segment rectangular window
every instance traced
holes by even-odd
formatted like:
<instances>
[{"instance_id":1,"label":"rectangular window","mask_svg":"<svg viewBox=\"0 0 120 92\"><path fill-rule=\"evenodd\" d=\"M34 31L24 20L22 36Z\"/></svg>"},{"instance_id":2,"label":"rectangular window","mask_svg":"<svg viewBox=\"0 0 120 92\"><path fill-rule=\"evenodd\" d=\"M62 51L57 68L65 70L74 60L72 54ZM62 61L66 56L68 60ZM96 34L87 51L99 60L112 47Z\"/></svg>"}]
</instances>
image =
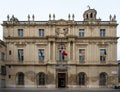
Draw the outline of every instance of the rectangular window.
<instances>
[{"instance_id":1,"label":"rectangular window","mask_svg":"<svg viewBox=\"0 0 120 92\"><path fill-rule=\"evenodd\" d=\"M18 35L19 37L23 37L23 29L18 29Z\"/></svg>"},{"instance_id":2,"label":"rectangular window","mask_svg":"<svg viewBox=\"0 0 120 92\"><path fill-rule=\"evenodd\" d=\"M84 62L85 60L85 49L79 49L79 60L80 62Z\"/></svg>"},{"instance_id":3,"label":"rectangular window","mask_svg":"<svg viewBox=\"0 0 120 92\"><path fill-rule=\"evenodd\" d=\"M64 56L62 54L60 49L59 52L59 60L60 62L64 60Z\"/></svg>"},{"instance_id":4,"label":"rectangular window","mask_svg":"<svg viewBox=\"0 0 120 92\"><path fill-rule=\"evenodd\" d=\"M106 57L107 53L106 54L106 49L100 49L100 61L106 61Z\"/></svg>"},{"instance_id":5,"label":"rectangular window","mask_svg":"<svg viewBox=\"0 0 120 92\"><path fill-rule=\"evenodd\" d=\"M9 75L9 80L11 77L11 75Z\"/></svg>"},{"instance_id":6,"label":"rectangular window","mask_svg":"<svg viewBox=\"0 0 120 92\"><path fill-rule=\"evenodd\" d=\"M44 61L44 49L39 49L38 53L39 57L39 61L42 62Z\"/></svg>"},{"instance_id":7,"label":"rectangular window","mask_svg":"<svg viewBox=\"0 0 120 92\"><path fill-rule=\"evenodd\" d=\"M44 29L39 29L39 37L44 37Z\"/></svg>"},{"instance_id":8,"label":"rectangular window","mask_svg":"<svg viewBox=\"0 0 120 92\"><path fill-rule=\"evenodd\" d=\"M24 61L24 53L23 49L18 49L18 61Z\"/></svg>"},{"instance_id":9,"label":"rectangular window","mask_svg":"<svg viewBox=\"0 0 120 92\"><path fill-rule=\"evenodd\" d=\"M79 37L84 37L84 31L85 33L84 29L79 29Z\"/></svg>"},{"instance_id":10,"label":"rectangular window","mask_svg":"<svg viewBox=\"0 0 120 92\"><path fill-rule=\"evenodd\" d=\"M100 37L105 37L105 29L100 29Z\"/></svg>"},{"instance_id":11,"label":"rectangular window","mask_svg":"<svg viewBox=\"0 0 120 92\"><path fill-rule=\"evenodd\" d=\"M5 53L3 52L1 52L1 60L4 61L5 61Z\"/></svg>"},{"instance_id":12,"label":"rectangular window","mask_svg":"<svg viewBox=\"0 0 120 92\"><path fill-rule=\"evenodd\" d=\"M5 66L1 66L1 73L2 75L6 75L6 67Z\"/></svg>"},{"instance_id":13,"label":"rectangular window","mask_svg":"<svg viewBox=\"0 0 120 92\"><path fill-rule=\"evenodd\" d=\"M9 50L9 55L11 55L11 50Z\"/></svg>"},{"instance_id":14,"label":"rectangular window","mask_svg":"<svg viewBox=\"0 0 120 92\"><path fill-rule=\"evenodd\" d=\"M7 66L10 68L11 68L11 65Z\"/></svg>"}]
</instances>

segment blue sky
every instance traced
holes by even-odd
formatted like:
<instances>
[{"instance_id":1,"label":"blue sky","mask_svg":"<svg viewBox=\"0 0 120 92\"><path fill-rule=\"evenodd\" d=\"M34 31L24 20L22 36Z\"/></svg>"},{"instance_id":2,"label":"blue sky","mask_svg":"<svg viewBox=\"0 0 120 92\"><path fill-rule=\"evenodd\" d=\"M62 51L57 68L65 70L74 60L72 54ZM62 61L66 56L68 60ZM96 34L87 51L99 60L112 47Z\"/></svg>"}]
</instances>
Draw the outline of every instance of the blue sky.
<instances>
[{"instance_id":1,"label":"blue sky","mask_svg":"<svg viewBox=\"0 0 120 92\"><path fill-rule=\"evenodd\" d=\"M83 21L83 15L84 11L88 9L88 5L92 8L96 9L97 11L97 18L99 18L100 16L101 19L106 21L109 20L109 16L111 13L112 17L115 13L116 15L117 23L119 24L120 22L120 4L119 6L120 0L0 0L0 24L2 24L2 21L6 20L8 18L6 18L9 13L10 17L14 14L14 16L18 18L20 20L27 20L27 16L29 13L32 17L33 13L35 16L35 20L48 20L48 17L50 13L53 14L55 13L56 17L56 19L62 19L60 18L67 19L68 19L68 14L71 14L72 16L73 12L75 16L75 20ZM118 40L118 58L116 59L120 60L120 40ZM118 24L117 30L117 36L120 37L120 25L119 25ZM2 30L2 26L0 26L0 39L3 39Z\"/></svg>"}]
</instances>

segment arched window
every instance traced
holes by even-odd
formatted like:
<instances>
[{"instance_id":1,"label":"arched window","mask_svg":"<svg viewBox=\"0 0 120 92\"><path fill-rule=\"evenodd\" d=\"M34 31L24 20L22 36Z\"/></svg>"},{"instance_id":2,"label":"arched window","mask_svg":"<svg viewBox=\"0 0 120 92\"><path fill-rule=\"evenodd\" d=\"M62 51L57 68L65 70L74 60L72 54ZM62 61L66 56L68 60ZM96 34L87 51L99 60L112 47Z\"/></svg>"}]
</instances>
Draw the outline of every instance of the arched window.
<instances>
[{"instance_id":1,"label":"arched window","mask_svg":"<svg viewBox=\"0 0 120 92\"><path fill-rule=\"evenodd\" d=\"M79 85L85 85L86 79L86 74L82 72L82 73L79 74Z\"/></svg>"},{"instance_id":2,"label":"arched window","mask_svg":"<svg viewBox=\"0 0 120 92\"><path fill-rule=\"evenodd\" d=\"M39 85L45 85L45 74L43 73L39 73Z\"/></svg>"},{"instance_id":3,"label":"arched window","mask_svg":"<svg viewBox=\"0 0 120 92\"><path fill-rule=\"evenodd\" d=\"M24 85L24 75L21 71L19 74L18 72L18 85Z\"/></svg>"},{"instance_id":4,"label":"arched window","mask_svg":"<svg viewBox=\"0 0 120 92\"><path fill-rule=\"evenodd\" d=\"M90 16L90 18L93 18L93 13L91 13Z\"/></svg>"},{"instance_id":5,"label":"arched window","mask_svg":"<svg viewBox=\"0 0 120 92\"><path fill-rule=\"evenodd\" d=\"M99 85L101 86L105 86L107 81L107 77L106 73L101 73L99 76Z\"/></svg>"}]
</instances>

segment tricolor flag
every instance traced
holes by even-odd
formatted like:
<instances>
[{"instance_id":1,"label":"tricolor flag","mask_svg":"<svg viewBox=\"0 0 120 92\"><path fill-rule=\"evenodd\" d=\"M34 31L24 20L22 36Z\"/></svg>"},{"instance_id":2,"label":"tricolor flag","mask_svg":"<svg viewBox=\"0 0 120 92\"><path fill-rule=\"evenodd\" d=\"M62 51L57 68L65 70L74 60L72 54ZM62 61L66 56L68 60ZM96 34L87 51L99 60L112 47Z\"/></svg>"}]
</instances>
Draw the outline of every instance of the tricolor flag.
<instances>
[{"instance_id":1,"label":"tricolor flag","mask_svg":"<svg viewBox=\"0 0 120 92\"><path fill-rule=\"evenodd\" d=\"M106 57L107 53L106 54L106 49L104 49L104 57Z\"/></svg>"},{"instance_id":2,"label":"tricolor flag","mask_svg":"<svg viewBox=\"0 0 120 92\"><path fill-rule=\"evenodd\" d=\"M67 54L63 47L61 47L61 48L62 60L64 60L64 56L67 56Z\"/></svg>"},{"instance_id":3,"label":"tricolor flag","mask_svg":"<svg viewBox=\"0 0 120 92\"><path fill-rule=\"evenodd\" d=\"M106 57L107 54L106 49L101 49L100 56L105 57Z\"/></svg>"}]
</instances>

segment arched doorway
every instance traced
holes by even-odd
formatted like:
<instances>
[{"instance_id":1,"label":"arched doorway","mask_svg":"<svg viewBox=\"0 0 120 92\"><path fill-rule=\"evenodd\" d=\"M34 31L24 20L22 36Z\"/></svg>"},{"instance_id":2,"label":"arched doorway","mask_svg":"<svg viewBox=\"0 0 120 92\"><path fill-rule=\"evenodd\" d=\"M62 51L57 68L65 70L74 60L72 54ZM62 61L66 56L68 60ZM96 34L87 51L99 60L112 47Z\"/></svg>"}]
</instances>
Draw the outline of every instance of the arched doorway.
<instances>
[{"instance_id":1,"label":"arched doorway","mask_svg":"<svg viewBox=\"0 0 120 92\"><path fill-rule=\"evenodd\" d=\"M83 72L81 72L81 74L80 72L78 76L79 80L79 85L81 86L85 86L86 84L86 74Z\"/></svg>"},{"instance_id":2,"label":"arched doorway","mask_svg":"<svg viewBox=\"0 0 120 92\"><path fill-rule=\"evenodd\" d=\"M17 76L18 80L17 78L17 84L20 85L24 85L25 84L24 81L24 77L25 79L24 73L20 72L19 72Z\"/></svg>"},{"instance_id":3,"label":"arched doorway","mask_svg":"<svg viewBox=\"0 0 120 92\"><path fill-rule=\"evenodd\" d=\"M107 82L107 74L105 73L100 73L99 78L99 85L102 86L106 86Z\"/></svg>"},{"instance_id":4,"label":"arched doorway","mask_svg":"<svg viewBox=\"0 0 120 92\"><path fill-rule=\"evenodd\" d=\"M39 86L43 85L41 86L45 85L45 73L41 72L39 74L38 72L37 79L37 83Z\"/></svg>"}]
</instances>

